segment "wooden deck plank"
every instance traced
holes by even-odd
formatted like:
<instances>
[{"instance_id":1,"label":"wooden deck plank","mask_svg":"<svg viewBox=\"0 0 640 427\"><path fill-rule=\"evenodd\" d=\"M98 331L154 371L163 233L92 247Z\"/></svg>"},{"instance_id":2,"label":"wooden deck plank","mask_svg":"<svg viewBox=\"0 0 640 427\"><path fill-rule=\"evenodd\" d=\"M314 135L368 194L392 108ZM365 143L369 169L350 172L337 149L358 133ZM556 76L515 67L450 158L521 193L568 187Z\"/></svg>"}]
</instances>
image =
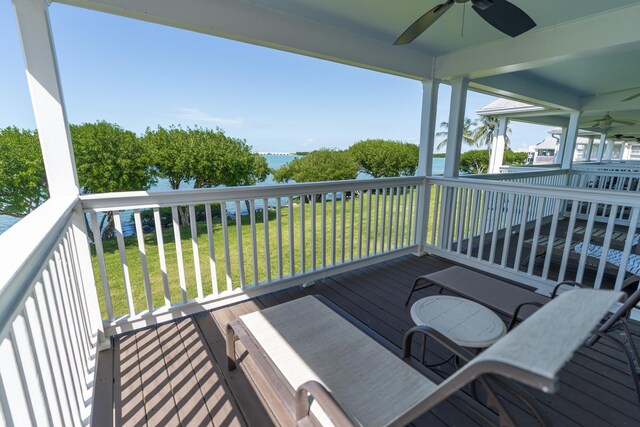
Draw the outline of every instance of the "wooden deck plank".
<instances>
[{"instance_id":1,"label":"wooden deck plank","mask_svg":"<svg viewBox=\"0 0 640 427\"><path fill-rule=\"evenodd\" d=\"M206 407L203 395L197 382L186 350L175 322L159 325L157 329L163 356L181 424L183 425L214 426Z\"/></svg>"},{"instance_id":2,"label":"wooden deck plank","mask_svg":"<svg viewBox=\"0 0 640 427\"><path fill-rule=\"evenodd\" d=\"M142 384L142 392L144 396L146 413L148 422L151 426L162 425L177 426L180 422L168 374L165 365L157 328L150 328L135 334L136 342L139 352L140 367Z\"/></svg>"},{"instance_id":3,"label":"wooden deck plank","mask_svg":"<svg viewBox=\"0 0 640 427\"><path fill-rule=\"evenodd\" d=\"M120 369L119 372L121 411L116 420L120 420L122 426L143 426L147 425L146 418L140 373L138 355L138 349L136 343L136 339L134 334L129 334L121 337L117 340L119 344Z\"/></svg>"},{"instance_id":4,"label":"wooden deck plank","mask_svg":"<svg viewBox=\"0 0 640 427\"><path fill-rule=\"evenodd\" d=\"M110 348L102 351L98 353L98 358L94 392L95 397L92 412L92 425L96 427L114 426L114 357L114 346Z\"/></svg>"},{"instance_id":5,"label":"wooden deck plank","mask_svg":"<svg viewBox=\"0 0 640 427\"><path fill-rule=\"evenodd\" d=\"M223 376L215 362L193 318L189 317L176 322L194 372L197 381L204 396L205 403L215 426L220 427L225 426L234 427L246 425L242 416Z\"/></svg>"}]
</instances>

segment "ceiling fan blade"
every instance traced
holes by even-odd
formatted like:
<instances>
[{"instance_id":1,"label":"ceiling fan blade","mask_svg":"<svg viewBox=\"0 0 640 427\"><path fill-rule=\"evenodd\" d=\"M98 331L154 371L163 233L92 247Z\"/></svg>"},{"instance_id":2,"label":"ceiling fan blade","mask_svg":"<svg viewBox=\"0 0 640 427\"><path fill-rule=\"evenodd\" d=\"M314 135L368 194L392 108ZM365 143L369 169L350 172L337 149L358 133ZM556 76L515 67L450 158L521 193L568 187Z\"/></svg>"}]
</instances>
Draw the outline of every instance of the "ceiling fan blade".
<instances>
[{"instance_id":1,"label":"ceiling fan blade","mask_svg":"<svg viewBox=\"0 0 640 427\"><path fill-rule=\"evenodd\" d=\"M518 7L506 0L493 0L492 4L484 9L479 5L473 4L473 10L487 22L495 28L511 37L515 37L534 28L536 24L531 17Z\"/></svg>"},{"instance_id":2,"label":"ceiling fan blade","mask_svg":"<svg viewBox=\"0 0 640 427\"><path fill-rule=\"evenodd\" d=\"M628 126L632 126L636 124L636 122L630 121L613 120L614 123L617 123Z\"/></svg>"},{"instance_id":3,"label":"ceiling fan blade","mask_svg":"<svg viewBox=\"0 0 640 427\"><path fill-rule=\"evenodd\" d=\"M636 98L640 97L640 93L637 93L637 94L630 96L622 100L622 102L630 101Z\"/></svg>"},{"instance_id":4,"label":"ceiling fan blade","mask_svg":"<svg viewBox=\"0 0 640 427\"><path fill-rule=\"evenodd\" d=\"M422 16L406 29L394 43L394 45L401 45L410 43L420 35L448 10L454 4L454 0L447 0L447 2L438 5L433 8Z\"/></svg>"}]
</instances>

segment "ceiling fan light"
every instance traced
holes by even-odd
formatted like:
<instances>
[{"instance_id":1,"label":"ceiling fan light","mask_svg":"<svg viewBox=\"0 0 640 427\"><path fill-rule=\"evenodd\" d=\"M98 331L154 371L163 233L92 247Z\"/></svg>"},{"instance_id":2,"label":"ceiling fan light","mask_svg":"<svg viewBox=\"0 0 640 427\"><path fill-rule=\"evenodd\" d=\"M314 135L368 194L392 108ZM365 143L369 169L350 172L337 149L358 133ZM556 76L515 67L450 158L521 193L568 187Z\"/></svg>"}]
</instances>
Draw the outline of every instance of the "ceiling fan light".
<instances>
[{"instance_id":1,"label":"ceiling fan light","mask_svg":"<svg viewBox=\"0 0 640 427\"><path fill-rule=\"evenodd\" d=\"M481 10L485 10L494 4L493 0L471 0L472 4L477 8Z\"/></svg>"}]
</instances>

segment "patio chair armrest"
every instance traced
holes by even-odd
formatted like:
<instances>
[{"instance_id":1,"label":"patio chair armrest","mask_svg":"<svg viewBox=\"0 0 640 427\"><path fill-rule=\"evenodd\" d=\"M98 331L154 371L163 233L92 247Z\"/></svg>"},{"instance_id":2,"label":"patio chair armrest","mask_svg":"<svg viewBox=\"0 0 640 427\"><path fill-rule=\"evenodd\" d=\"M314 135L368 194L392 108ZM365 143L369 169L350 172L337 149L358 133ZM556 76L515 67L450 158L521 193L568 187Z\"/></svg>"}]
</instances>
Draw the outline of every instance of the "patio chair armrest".
<instances>
[{"instance_id":1,"label":"patio chair armrest","mask_svg":"<svg viewBox=\"0 0 640 427\"><path fill-rule=\"evenodd\" d=\"M584 288L584 285L578 282L569 280L565 280L556 284L550 296L551 300L557 296L558 292L563 285L568 285L579 288Z\"/></svg>"},{"instance_id":2,"label":"patio chair armrest","mask_svg":"<svg viewBox=\"0 0 640 427\"><path fill-rule=\"evenodd\" d=\"M333 425L340 426L350 426L354 425L350 418L334 398L324 385L314 380L310 380L299 386L296 391L296 425L303 423L310 413L310 401L309 396L316 400Z\"/></svg>"},{"instance_id":3,"label":"patio chair armrest","mask_svg":"<svg viewBox=\"0 0 640 427\"><path fill-rule=\"evenodd\" d=\"M514 311L511 319L506 330L509 331L515 326L518 321L518 317L520 312L523 307L528 306L534 306L539 308L543 306L544 305L538 302L526 302L518 305Z\"/></svg>"},{"instance_id":4,"label":"patio chair armrest","mask_svg":"<svg viewBox=\"0 0 640 427\"><path fill-rule=\"evenodd\" d=\"M440 332L428 326L423 325L419 325L412 328L405 333L403 341L402 358L405 360L409 358L411 353L411 349L412 339L415 334L420 334L433 339L457 356L466 363L474 357L474 354L462 347Z\"/></svg>"}]
</instances>

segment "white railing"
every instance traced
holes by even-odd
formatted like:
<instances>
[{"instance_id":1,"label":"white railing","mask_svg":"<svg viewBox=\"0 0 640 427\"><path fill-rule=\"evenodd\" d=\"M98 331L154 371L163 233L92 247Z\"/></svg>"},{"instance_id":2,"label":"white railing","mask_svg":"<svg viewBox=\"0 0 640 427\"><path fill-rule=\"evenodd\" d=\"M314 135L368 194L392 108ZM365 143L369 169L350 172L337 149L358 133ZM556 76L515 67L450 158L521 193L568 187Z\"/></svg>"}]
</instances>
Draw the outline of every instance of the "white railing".
<instances>
[{"instance_id":1,"label":"white railing","mask_svg":"<svg viewBox=\"0 0 640 427\"><path fill-rule=\"evenodd\" d=\"M522 170L512 171L508 173L487 174L467 175L463 178L508 182L516 182L533 184L538 185L563 186L567 184L567 178L568 170L564 169L549 169L551 168L532 170L526 170L523 166Z\"/></svg>"},{"instance_id":2,"label":"white railing","mask_svg":"<svg viewBox=\"0 0 640 427\"><path fill-rule=\"evenodd\" d=\"M573 165L573 170L596 172L598 171L603 172L611 172L616 173L620 172L625 173L636 173L640 172L640 161L627 160L627 161L592 162L586 162Z\"/></svg>"},{"instance_id":3,"label":"white railing","mask_svg":"<svg viewBox=\"0 0 640 427\"><path fill-rule=\"evenodd\" d=\"M95 371L97 336L100 322L91 271L86 269L90 262L86 238L82 232L81 213L78 200L56 200L48 201L0 236L0 258L2 262L0 278L0 420L2 425L88 425L90 421Z\"/></svg>"},{"instance_id":4,"label":"white railing","mask_svg":"<svg viewBox=\"0 0 640 427\"><path fill-rule=\"evenodd\" d=\"M156 193L139 192L82 196L82 205L92 224L94 236L98 236L98 216L113 211L116 236L115 241L96 238L95 247L97 268L102 285L101 304L108 334L115 333L239 300L295 284L316 280L337 272L413 251L417 246L415 218L424 178L403 178L228 188ZM131 210L136 227L135 237L123 236L122 223ZM143 233L144 218L155 230L150 233ZM245 205L247 215L238 215Z\"/></svg>"},{"instance_id":5,"label":"white railing","mask_svg":"<svg viewBox=\"0 0 640 427\"><path fill-rule=\"evenodd\" d=\"M626 279L638 281L638 271L631 268L633 263L640 261L637 257L637 227L640 210L640 199L634 194L601 190L559 187L469 179L429 178L431 201L435 213L427 220L432 233L427 242L427 250L459 262L478 267L517 281L546 289L553 283L564 280L575 280L599 288L604 285L621 289ZM622 226L616 225L617 212L627 211L631 225ZM604 212L608 213L608 220L602 225L596 224L596 218ZM578 213L587 210L587 219L579 222ZM607 256L596 256L591 251L597 247Z\"/></svg>"},{"instance_id":6,"label":"white railing","mask_svg":"<svg viewBox=\"0 0 640 427\"><path fill-rule=\"evenodd\" d=\"M532 172L539 172L548 171L561 168L561 166L556 164L547 164L545 165L504 165L499 167L501 173L509 173Z\"/></svg>"}]
</instances>

